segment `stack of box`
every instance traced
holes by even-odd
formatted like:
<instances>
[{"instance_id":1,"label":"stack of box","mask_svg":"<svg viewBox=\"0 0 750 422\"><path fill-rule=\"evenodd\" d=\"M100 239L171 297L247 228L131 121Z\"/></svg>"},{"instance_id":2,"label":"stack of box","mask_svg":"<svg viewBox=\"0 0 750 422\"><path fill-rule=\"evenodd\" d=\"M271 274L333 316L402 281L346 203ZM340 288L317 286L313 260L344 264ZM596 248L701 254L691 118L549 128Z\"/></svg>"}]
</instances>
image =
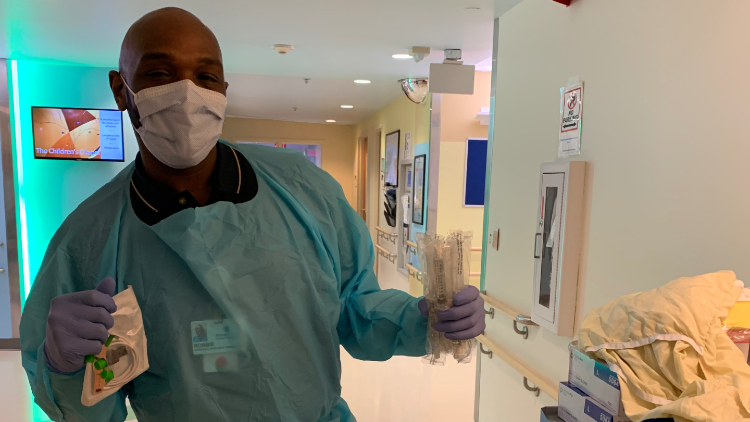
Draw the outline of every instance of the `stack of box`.
<instances>
[{"instance_id":1,"label":"stack of box","mask_svg":"<svg viewBox=\"0 0 750 422\"><path fill-rule=\"evenodd\" d=\"M571 356L568 382L560 383L558 416L565 422L630 422L623 409L619 380L618 376L603 363L590 358L578 350L574 342L571 346Z\"/></svg>"}]
</instances>

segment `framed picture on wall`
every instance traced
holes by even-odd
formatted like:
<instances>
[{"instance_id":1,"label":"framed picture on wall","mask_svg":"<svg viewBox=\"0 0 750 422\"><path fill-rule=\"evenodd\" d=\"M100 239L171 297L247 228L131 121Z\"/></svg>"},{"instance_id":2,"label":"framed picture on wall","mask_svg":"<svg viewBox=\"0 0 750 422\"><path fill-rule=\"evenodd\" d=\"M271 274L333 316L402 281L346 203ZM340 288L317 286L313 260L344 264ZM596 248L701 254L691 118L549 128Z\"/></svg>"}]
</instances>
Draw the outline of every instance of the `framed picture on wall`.
<instances>
[{"instance_id":1,"label":"framed picture on wall","mask_svg":"<svg viewBox=\"0 0 750 422\"><path fill-rule=\"evenodd\" d=\"M412 223L420 225L424 225L424 212L425 206L424 202L425 196L425 174L426 154L415 156L414 163L414 172L413 205Z\"/></svg>"},{"instance_id":2,"label":"framed picture on wall","mask_svg":"<svg viewBox=\"0 0 750 422\"><path fill-rule=\"evenodd\" d=\"M399 145L400 139L400 130L397 130L386 135L385 142L385 185L394 187L398 186L399 157L400 153Z\"/></svg>"}]
</instances>

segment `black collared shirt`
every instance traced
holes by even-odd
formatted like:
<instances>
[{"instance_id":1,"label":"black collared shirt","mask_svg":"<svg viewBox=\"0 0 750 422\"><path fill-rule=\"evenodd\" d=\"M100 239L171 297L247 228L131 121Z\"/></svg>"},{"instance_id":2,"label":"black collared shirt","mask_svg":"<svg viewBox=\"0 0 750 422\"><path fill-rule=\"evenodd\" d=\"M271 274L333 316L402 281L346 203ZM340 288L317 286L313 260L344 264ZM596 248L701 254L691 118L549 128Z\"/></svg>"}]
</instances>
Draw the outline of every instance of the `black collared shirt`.
<instances>
[{"instance_id":1,"label":"black collared shirt","mask_svg":"<svg viewBox=\"0 0 750 422\"><path fill-rule=\"evenodd\" d=\"M130 192L134 212L139 219L148 225L154 225L184 209L200 207L199 203L188 191L176 192L154 181L146 174L140 153L136 157ZM211 180L212 192L207 205L222 201L232 202L236 204L246 202L254 198L258 190L257 179L251 165L243 155L224 143L218 143L217 152L217 163Z\"/></svg>"}]
</instances>

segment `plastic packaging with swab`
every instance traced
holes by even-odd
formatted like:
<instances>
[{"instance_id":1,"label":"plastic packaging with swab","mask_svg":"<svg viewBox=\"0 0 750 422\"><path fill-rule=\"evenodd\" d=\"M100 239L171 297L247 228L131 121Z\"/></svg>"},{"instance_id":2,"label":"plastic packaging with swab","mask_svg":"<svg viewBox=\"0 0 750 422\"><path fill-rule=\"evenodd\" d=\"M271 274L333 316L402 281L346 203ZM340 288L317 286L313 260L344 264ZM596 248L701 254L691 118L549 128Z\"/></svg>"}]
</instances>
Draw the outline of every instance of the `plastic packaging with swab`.
<instances>
[{"instance_id":1,"label":"plastic packaging with swab","mask_svg":"<svg viewBox=\"0 0 750 422\"><path fill-rule=\"evenodd\" d=\"M443 365L447 355L453 356L459 363L466 363L470 362L476 343L476 339L456 341L445 338L444 334L436 331L433 326L437 321L437 312L448 309L452 306L454 295L469 285L471 244L472 232L453 231L446 237L429 234L420 234L416 236L420 261L424 294L429 306L429 329L427 341L427 354L424 359L431 364Z\"/></svg>"},{"instance_id":2,"label":"plastic packaging with swab","mask_svg":"<svg viewBox=\"0 0 750 422\"><path fill-rule=\"evenodd\" d=\"M146 339L141 311L132 288L128 288L113 297L118 310L112 314L114 321L114 327L109 330L110 338L100 357L92 359L87 358L81 401L84 406L92 406L115 392L144 372L149 368ZM99 377L104 378L106 382L97 381ZM104 362L103 366L96 364Z\"/></svg>"}]
</instances>

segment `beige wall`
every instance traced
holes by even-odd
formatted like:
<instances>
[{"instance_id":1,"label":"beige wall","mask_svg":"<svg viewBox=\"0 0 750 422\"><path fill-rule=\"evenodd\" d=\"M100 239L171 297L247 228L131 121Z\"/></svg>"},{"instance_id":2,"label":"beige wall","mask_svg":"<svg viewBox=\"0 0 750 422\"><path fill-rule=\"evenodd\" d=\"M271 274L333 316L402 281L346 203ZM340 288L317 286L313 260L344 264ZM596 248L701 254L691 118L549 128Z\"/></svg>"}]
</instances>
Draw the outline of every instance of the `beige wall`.
<instances>
[{"instance_id":1,"label":"beige wall","mask_svg":"<svg viewBox=\"0 0 750 422\"><path fill-rule=\"evenodd\" d=\"M350 204L355 206L356 196L354 181L356 141L354 126L335 125L289 122L270 120L235 118L226 118L222 139L231 142L245 141L258 142L301 143L318 144L322 146L321 158L322 168L331 174L341 185Z\"/></svg>"},{"instance_id":2,"label":"beige wall","mask_svg":"<svg viewBox=\"0 0 750 422\"><path fill-rule=\"evenodd\" d=\"M442 94L440 162L437 223L437 233L444 234L457 229L474 231L473 246L482 246L484 208L463 206L466 153L466 138L488 138L488 126L483 126L475 118L481 108L490 106L491 72L476 72L474 95ZM481 253L475 251L472 255L471 272L479 272L481 265ZM472 283L478 286L479 277L472 277Z\"/></svg>"},{"instance_id":3,"label":"beige wall","mask_svg":"<svg viewBox=\"0 0 750 422\"><path fill-rule=\"evenodd\" d=\"M355 139L368 137L368 153L370 162L367 167L369 171L367 184L369 193L368 205L382 203L380 191L380 158L384 157L385 145L385 135L397 130L401 130L401 142L400 149L403 145L403 140L406 132L412 132L412 143L429 142L429 100L422 104L415 104L403 95L398 98L382 109L362 121L355 126ZM373 210L368 213L368 219L375 214L379 215L373 222L367 221L374 225L386 223L380 220L382 213ZM380 138L376 137L379 132Z\"/></svg>"},{"instance_id":4,"label":"beige wall","mask_svg":"<svg viewBox=\"0 0 750 422\"><path fill-rule=\"evenodd\" d=\"M586 179L584 214L584 240L579 278L579 320L589 311L620 296L657 287L674 278L726 269L736 271L740 279L750 279L748 252L750 197L747 192L750 145L747 138L747 115L750 110L750 57L745 53L750 45L750 2L736 1L712 2L696 0L637 0L575 1L568 9L548 0L525 0L499 19L497 93L489 229L500 228L500 251L488 254L485 286L489 294L528 314L532 308L533 250L540 163L556 161L560 89L571 76L579 75L585 83L581 160L591 162ZM507 420L526 422L539 421L539 408L553 401L543 393L538 399L524 389L521 376L501 360L481 358L480 422ZM522 361L553 382L567 379L569 339L535 327L526 341L513 332L510 320L500 315L489 321L485 333Z\"/></svg>"},{"instance_id":5,"label":"beige wall","mask_svg":"<svg viewBox=\"0 0 750 422\"><path fill-rule=\"evenodd\" d=\"M474 95L442 94L441 137L441 142L464 142L468 138L487 138L488 126L482 126L475 118L482 107L490 107L491 81L491 72L475 72Z\"/></svg>"},{"instance_id":6,"label":"beige wall","mask_svg":"<svg viewBox=\"0 0 750 422\"><path fill-rule=\"evenodd\" d=\"M356 125L354 139L368 136L368 154L369 158L367 187L368 197L368 223L374 243L378 244L375 232L375 226L387 227L382 208L383 197L380 180L380 158L384 156L384 143L386 134L397 130L401 130L401 150L403 146L404 134L411 131L413 144L429 142L430 130L430 97L422 104L415 104L404 96L401 96L384 108L360 122ZM410 293L417 296L421 295L422 288L419 282L413 279L410 282ZM396 252L394 245L389 242L381 242L382 246L392 252ZM380 139L376 136L380 132Z\"/></svg>"}]
</instances>

